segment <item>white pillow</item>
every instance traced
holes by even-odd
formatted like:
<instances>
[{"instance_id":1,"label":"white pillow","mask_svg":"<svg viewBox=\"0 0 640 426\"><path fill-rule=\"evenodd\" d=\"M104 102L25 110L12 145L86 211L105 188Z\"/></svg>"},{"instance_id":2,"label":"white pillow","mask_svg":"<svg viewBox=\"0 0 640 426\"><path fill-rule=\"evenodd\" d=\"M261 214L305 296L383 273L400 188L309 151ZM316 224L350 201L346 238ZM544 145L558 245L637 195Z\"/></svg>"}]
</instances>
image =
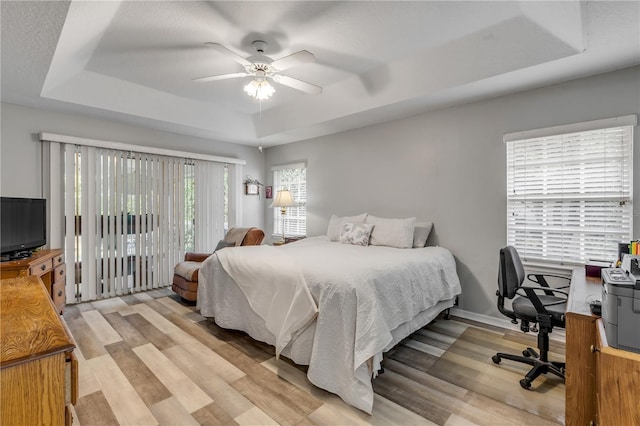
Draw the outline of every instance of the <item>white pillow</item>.
<instances>
[{"instance_id":1,"label":"white pillow","mask_svg":"<svg viewBox=\"0 0 640 426\"><path fill-rule=\"evenodd\" d=\"M363 224L345 223L341 231L339 238L340 243L344 244L348 244L364 246L368 246L371 232L374 226L375 225L369 224Z\"/></svg>"},{"instance_id":2,"label":"white pillow","mask_svg":"<svg viewBox=\"0 0 640 426\"><path fill-rule=\"evenodd\" d=\"M346 217L338 217L334 214L331 218L328 228L327 235L330 241L334 241L335 242L339 241L340 233L344 224L347 223L363 224L368 213L364 213L356 216Z\"/></svg>"},{"instance_id":3,"label":"white pillow","mask_svg":"<svg viewBox=\"0 0 640 426\"><path fill-rule=\"evenodd\" d=\"M433 222L416 222L415 225L413 243L413 247L416 248L425 247L427 241L433 226Z\"/></svg>"},{"instance_id":4,"label":"white pillow","mask_svg":"<svg viewBox=\"0 0 640 426\"><path fill-rule=\"evenodd\" d=\"M376 245L400 248L412 248L414 239L415 217L404 219L397 219L381 218L370 215L366 217L365 223L374 225L371 235L370 245Z\"/></svg>"}]
</instances>

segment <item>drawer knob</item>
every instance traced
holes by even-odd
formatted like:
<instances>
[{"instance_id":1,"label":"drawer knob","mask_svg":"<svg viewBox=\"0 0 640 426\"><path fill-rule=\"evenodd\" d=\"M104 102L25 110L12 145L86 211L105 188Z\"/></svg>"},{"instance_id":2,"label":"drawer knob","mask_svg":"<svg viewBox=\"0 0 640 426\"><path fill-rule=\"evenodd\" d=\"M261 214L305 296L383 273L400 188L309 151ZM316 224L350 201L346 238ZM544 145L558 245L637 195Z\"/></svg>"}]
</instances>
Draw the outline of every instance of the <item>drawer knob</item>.
<instances>
[{"instance_id":1,"label":"drawer knob","mask_svg":"<svg viewBox=\"0 0 640 426\"><path fill-rule=\"evenodd\" d=\"M59 272L59 275L63 275L64 273L63 269L62 271L61 269Z\"/></svg>"},{"instance_id":2,"label":"drawer knob","mask_svg":"<svg viewBox=\"0 0 640 426\"><path fill-rule=\"evenodd\" d=\"M63 262L62 261L62 257L59 257L58 260L59 263Z\"/></svg>"},{"instance_id":3,"label":"drawer knob","mask_svg":"<svg viewBox=\"0 0 640 426\"><path fill-rule=\"evenodd\" d=\"M599 349L597 348L593 345L591 345L590 348L590 350L592 353L599 352Z\"/></svg>"},{"instance_id":4,"label":"drawer knob","mask_svg":"<svg viewBox=\"0 0 640 426\"><path fill-rule=\"evenodd\" d=\"M46 265L41 265L41 267L40 267L43 272L46 268Z\"/></svg>"},{"instance_id":5,"label":"drawer knob","mask_svg":"<svg viewBox=\"0 0 640 426\"><path fill-rule=\"evenodd\" d=\"M59 290L58 293L58 297L62 297L63 293L62 290Z\"/></svg>"}]
</instances>

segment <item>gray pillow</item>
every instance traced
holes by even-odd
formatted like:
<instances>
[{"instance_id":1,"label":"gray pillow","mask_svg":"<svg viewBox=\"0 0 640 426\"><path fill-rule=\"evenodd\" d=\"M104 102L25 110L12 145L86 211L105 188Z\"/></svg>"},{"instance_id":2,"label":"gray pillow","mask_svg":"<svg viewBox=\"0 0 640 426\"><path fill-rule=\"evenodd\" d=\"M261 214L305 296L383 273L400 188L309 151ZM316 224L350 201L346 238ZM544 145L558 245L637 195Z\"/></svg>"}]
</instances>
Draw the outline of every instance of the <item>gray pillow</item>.
<instances>
[{"instance_id":1,"label":"gray pillow","mask_svg":"<svg viewBox=\"0 0 640 426\"><path fill-rule=\"evenodd\" d=\"M425 247L427 241L430 233L433 227L433 222L416 222L415 225L413 243L413 248Z\"/></svg>"},{"instance_id":2,"label":"gray pillow","mask_svg":"<svg viewBox=\"0 0 640 426\"><path fill-rule=\"evenodd\" d=\"M220 240L217 245L214 251L214 253L219 250L227 247L231 247L235 246L235 243L231 242L227 242L223 240Z\"/></svg>"}]
</instances>

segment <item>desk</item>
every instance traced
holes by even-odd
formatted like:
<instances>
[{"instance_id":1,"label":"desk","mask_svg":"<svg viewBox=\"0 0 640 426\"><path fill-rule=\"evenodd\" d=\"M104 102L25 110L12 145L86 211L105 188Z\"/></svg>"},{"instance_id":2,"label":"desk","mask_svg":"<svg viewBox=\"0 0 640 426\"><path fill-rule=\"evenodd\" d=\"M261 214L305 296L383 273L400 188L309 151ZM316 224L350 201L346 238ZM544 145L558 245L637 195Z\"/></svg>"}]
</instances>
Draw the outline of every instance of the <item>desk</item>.
<instances>
[{"instance_id":1,"label":"desk","mask_svg":"<svg viewBox=\"0 0 640 426\"><path fill-rule=\"evenodd\" d=\"M56 307L57 312L62 313L66 300L65 288L66 282L66 268L64 260L64 254L62 249L42 249L35 253L29 258L0 263L0 278L3 279L28 276L36 276L40 278Z\"/></svg>"},{"instance_id":2,"label":"desk","mask_svg":"<svg viewBox=\"0 0 640 426\"><path fill-rule=\"evenodd\" d=\"M70 425L72 422L69 404L75 404L78 397L78 367L77 360L73 352L75 347L73 340L40 278L32 275L13 278L3 278L0 282L0 413L0 426L29 425Z\"/></svg>"},{"instance_id":3,"label":"desk","mask_svg":"<svg viewBox=\"0 0 640 426\"><path fill-rule=\"evenodd\" d=\"M612 425L640 425L640 354L608 347L601 318L590 313L589 301L601 298L601 279L585 277L584 267L573 270L566 314L566 394L565 421L567 426L596 424L601 426Z\"/></svg>"}]
</instances>

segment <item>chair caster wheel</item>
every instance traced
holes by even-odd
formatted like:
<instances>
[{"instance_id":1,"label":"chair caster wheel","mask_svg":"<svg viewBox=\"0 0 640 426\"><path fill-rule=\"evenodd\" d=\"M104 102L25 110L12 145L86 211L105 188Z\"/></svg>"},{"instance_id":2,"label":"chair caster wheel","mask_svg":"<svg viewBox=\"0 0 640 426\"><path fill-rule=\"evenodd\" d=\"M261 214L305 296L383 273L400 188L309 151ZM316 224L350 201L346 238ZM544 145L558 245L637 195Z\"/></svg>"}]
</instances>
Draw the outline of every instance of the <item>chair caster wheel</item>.
<instances>
[{"instance_id":1,"label":"chair caster wheel","mask_svg":"<svg viewBox=\"0 0 640 426\"><path fill-rule=\"evenodd\" d=\"M528 390L531 388L531 383L530 381L526 379L521 379L519 383L523 389Z\"/></svg>"},{"instance_id":2,"label":"chair caster wheel","mask_svg":"<svg viewBox=\"0 0 640 426\"><path fill-rule=\"evenodd\" d=\"M495 355L493 357L492 355L492 360L495 364L499 364L501 360L501 358L499 356Z\"/></svg>"},{"instance_id":3,"label":"chair caster wheel","mask_svg":"<svg viewBox=\"0 0 640 426\"><path fill-rule=\"evenodd\" d=\"M531 353L527 350L523 350L522 352L523 356L527 357L531 357Z\"/></svg>"}]
</instances>

